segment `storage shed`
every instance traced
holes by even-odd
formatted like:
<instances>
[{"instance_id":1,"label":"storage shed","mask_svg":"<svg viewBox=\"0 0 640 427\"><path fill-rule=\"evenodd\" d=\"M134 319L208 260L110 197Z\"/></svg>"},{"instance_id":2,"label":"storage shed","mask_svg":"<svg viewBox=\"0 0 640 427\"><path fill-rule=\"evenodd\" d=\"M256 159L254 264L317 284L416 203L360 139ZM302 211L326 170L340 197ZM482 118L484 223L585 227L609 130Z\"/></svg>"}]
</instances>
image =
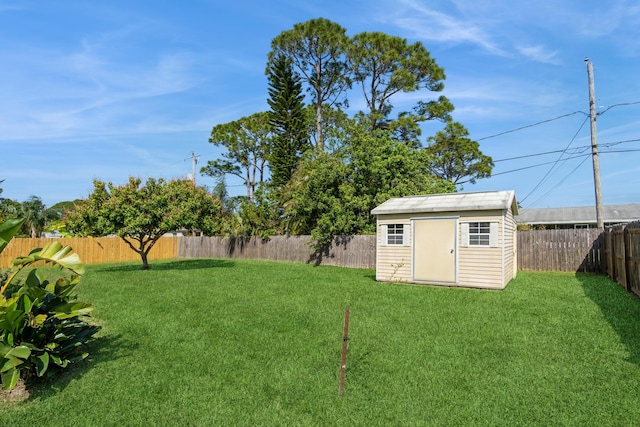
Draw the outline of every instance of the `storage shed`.
<instances>
[{"instance_id":1,"label":"storage shed","mask_svg":"<svg viewBox=\"0 0 640 427\"><path fill-rule=\"evenodd\" d=\"M377 218L376 280L383 281L497 289L503 289L517 273L517 234L514 216L519 212L514 191L491 191L485 192L438 194L406 197L390 199L371 211Z\"/></svg>"}]
</instances>

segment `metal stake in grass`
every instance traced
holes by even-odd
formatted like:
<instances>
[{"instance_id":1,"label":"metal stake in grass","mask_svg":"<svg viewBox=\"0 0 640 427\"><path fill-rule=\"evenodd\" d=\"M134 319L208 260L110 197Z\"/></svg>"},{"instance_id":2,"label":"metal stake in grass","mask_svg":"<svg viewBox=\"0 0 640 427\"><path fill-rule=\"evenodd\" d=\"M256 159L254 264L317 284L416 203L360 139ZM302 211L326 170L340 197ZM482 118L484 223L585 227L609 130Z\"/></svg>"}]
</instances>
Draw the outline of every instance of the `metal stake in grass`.
<instances>
[{"instance_id":1,"label":"metal stake in grass","mask_svg":"<svg viewBox=\"0 0 640 427\"><path fill-rule=\"evenodd\" d=\"M339 385L339 394L342 395L344 394L344 384L346 369L346 361L348 341L348 332L349 316L350 310L348 305L345 311L345 314L343 336L342 356L341 363L341 367Z\"/></svg>"}]
</instances>

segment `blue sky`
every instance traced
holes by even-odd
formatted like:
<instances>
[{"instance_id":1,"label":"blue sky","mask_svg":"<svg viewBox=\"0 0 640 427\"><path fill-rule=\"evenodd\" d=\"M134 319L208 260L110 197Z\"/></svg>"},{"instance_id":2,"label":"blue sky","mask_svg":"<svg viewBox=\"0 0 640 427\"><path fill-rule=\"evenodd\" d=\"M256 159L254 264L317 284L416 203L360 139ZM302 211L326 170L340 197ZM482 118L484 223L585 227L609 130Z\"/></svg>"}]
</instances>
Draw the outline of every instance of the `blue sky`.
<instances>
[{"instance_id":1,"label":"blue sky","mask_svg":"<svg viewBox=\"0 0 640 427\"><path fill-rule=\"evenodd\" d=\"M32 195L40 196L47 205L88 196L94 178L121 184L130 176L176 178L191 174L191 154L200 155L198 168L221 154L208 140L212 127L267 109L267 81L264 70L272 38L296 24L320 16L343 25L350 36L366 31L380 31L423 43L447 74L444 93L456 106L453 118L465 125L482 150L495 160L494 176L465 186L463 191L512 190L525 208L580 206L595 204L588 116L588 84L585 57L589 56L594 66L603 203L608 204L640 203L640 140L640 123L640 5L637 1L553 0L530 1L486 0L393 0L339 1L328 0L224 1L210 0L162 1L0 0L0 135L2 196L22 201ZM436 95L425 91L392 98L397 111L410 109L418 100L428 101ZM424 139L444 126L437 121L424 127ZM240 182L228 178L231 193L242 194ZM354 89L350 105L354 111L362 106ZM197 175L197 183L212 186L215 180Z\"/></svg>"}]
</instances>

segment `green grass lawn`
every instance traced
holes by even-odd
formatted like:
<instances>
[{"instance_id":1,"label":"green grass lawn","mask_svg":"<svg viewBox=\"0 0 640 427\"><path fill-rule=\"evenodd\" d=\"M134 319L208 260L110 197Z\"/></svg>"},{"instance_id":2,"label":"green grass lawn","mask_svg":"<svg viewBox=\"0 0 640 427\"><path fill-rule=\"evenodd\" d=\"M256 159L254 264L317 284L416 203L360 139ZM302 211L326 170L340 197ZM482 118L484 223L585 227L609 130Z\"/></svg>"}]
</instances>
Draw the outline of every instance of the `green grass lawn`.
<instances>
[{"instance_id":1,"label":"green grass lawn","mask_svg":"<svg viewBox=\"0 0 640 427\"><path fill-rule=\"evenodd\" d=\"M27 402L0 405L0 426L56 425L81 426L162 425L332 426L497 425L640 425L640 301L603 276L523 272L502 291L494 291L376 283L373 271L261 261L219 260L154 261L151 271L141 271L136 263L91 265L80 288L81 298L97 306L94 317L104 326L92 348L92 356L70 372L33 389ZM338 389L345 305L351 308L345 395L339 396Z\"/></svg>"}]
</instances>

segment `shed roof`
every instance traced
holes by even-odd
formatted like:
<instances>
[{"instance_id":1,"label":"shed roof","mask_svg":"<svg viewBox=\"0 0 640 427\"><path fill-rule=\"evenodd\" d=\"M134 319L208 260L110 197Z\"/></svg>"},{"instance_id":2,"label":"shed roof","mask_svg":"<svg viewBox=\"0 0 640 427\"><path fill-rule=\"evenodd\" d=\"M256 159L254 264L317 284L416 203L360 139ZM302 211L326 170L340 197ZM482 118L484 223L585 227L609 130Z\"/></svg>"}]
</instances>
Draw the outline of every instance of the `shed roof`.
<instances>
[{"instance_id":1,"label":"shed roof","mask_svg":"<svg viewBox=\"0 0 640 427\"><path fill-rule=\"evenodd\" d=\"M517 205L514 191L495 191L479 192L435 194L403 197L390 199L373 209L371 213L375 215L430 212L472 211L483 210L512 209L515 216L517 213Z\"/></svg>"},{"instance_id":2,"label":"shed roof","mask_svg":"<svg viewBox=\"0 0 640 427\"><path fill-rule=\"evenodd\" d=\"M523 210L516 218L517 223L536 225L543 224L596 224L596 210L595 206L583 206L581 207L545 208ZM640 220L640 204L626 204L624 205L607 205L603 206L603 218L604 222L609 224L630 222Z\"/></svg>"}]
</instances>

